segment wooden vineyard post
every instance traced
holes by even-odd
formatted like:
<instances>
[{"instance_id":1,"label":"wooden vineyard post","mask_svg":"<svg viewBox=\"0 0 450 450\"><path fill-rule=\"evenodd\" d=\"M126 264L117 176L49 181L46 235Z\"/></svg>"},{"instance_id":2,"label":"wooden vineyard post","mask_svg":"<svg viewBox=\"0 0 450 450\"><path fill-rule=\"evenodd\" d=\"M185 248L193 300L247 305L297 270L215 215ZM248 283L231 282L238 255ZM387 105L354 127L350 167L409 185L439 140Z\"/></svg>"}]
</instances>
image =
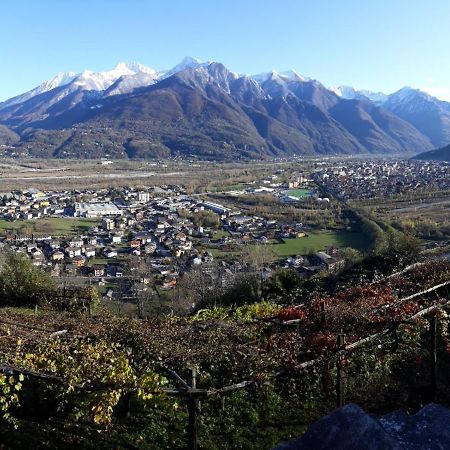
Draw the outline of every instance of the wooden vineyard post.
<instances>
[{"instance_id":1,"label":"wooden vineyard post","mask_svg":"<svg viewBox=\"0 0 450 450\"><path fill-rule=\"evenodd\" d=\"M430 321L430 342L431 346L430 351L430 361L431 367L430 365L431 383L431 401L435 401L437 393L437 318L435 314L432 314Z\"/></svg>"},{"instance_id":2,"label":"wooden vineyard post","mask_svg":"<svg viewBox=\"0 0 450 450\"><path fill-rule=\"evenodd\" d=\"M128 418L130 415L131 403L132 393L130 392L126 392L122 398L118 408L118 416L122 419Z\"/></svg>"},{"instance_id":3,"label":"wooden vineyard post","mask_svg":"<svg viewBox=\"0 0 450 450\"><path fill-rule=\"evenodd\" d=\"M188 450L198 450L197 435L197 431L198 423L197 425L198 407L198 401L195 394L188 394L188 412L189 416L188 427ZM196 369L192 367L191 372L191 388L196 390Z\"/></svg>"},{"instance_id":4,"label":"wooden vineyard post","mask_svg":"<svg viewBox=\"0 0 450 450\"><path fill-rule=\"evenodd\" d=\"M337 360L336 366L337 370L336 382L337 404L338 408L344 405L344 391L343 368L342 366L343 358L342 354L339 354ZM337 341L338 351L344 350L345 345L345 335L341 333L337 336Z\"/></svg>"},{"instance_id":5,"label":"wooden vineyard post","mask_svg":"<svg viewBox=\"0 0 450 450\"><path fill-rule=\"evenodd\" d=\"M66 282L64 282L63 289L63 296L62 307L64 311L67 307L66 302Z\"/></svg>"},{"instance_id":6,"label":"wooden vineyard post","mask_svg":"<svg viewBox=\"0 0 450 450\"><path fill-rule=\"evenodd\" d=\"M326 309L325 302L321 302L320 304L321 314L321 324L324 329L326 326Z\"/></svg>"}]
</instances>

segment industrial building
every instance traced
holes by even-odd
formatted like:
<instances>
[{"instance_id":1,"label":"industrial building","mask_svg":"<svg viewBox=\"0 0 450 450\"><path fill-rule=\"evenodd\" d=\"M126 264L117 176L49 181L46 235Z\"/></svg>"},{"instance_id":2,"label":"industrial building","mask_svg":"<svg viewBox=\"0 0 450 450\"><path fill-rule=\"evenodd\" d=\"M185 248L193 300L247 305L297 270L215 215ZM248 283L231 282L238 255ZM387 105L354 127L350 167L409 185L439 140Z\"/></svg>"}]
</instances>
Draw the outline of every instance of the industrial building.
<instances>
[{"instance_id":1,"label":"industrial building","mask_svg":"<svg viewBox=\"0 0 450 450\"><path fill-rule=\"evenodd\" d=\"M108 202L110 203L76 203L74 207L74 216L77 217L95 218L102 217L113 217L122 215L122 211L114 203Z\"/></svg>"}]
</instances>

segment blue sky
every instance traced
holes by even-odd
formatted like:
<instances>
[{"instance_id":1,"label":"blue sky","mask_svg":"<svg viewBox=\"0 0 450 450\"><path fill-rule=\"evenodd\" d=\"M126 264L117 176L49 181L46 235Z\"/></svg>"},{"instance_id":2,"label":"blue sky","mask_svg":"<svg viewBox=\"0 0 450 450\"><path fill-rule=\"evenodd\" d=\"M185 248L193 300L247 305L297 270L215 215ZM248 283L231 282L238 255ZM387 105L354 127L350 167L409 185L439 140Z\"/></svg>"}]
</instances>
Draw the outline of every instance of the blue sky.
<instances>
[{"instance_id":1,"label":"blue sky","mask_svg":"<svg viewBox=\"0 0 450 450\"><path fill-rule=\"evenodd\" d=\"M329 86L346 84L361 88L391 92L405 85L421 88L441 97L450 99L450 32L447 27L450 16L450 1L446 0L230 0L157 0L64 0L4 0L0 10L0 101L28 90L60 71L105 70L112 68L120 61L136 61L159 70L172 67L186 55L223 62L230 70L241 73L259 73L273 69L284 70L292 68Z\"/></svg>"}]
</instances>

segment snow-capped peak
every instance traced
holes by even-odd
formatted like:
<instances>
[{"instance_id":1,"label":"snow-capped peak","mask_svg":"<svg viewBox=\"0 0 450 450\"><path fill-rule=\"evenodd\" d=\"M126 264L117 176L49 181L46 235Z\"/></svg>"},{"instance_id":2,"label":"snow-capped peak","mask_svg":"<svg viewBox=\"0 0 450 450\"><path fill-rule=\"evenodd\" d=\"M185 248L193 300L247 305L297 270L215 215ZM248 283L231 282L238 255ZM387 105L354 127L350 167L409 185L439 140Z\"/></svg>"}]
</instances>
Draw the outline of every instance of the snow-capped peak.
<instances>
[{"instance_id":1,"label":"snow-capped peak","mask_svg":"<svg viewBox=\"0 0 450 450\"><path fill-rule=\"evenodd\" d=\"M39 89L43 92L53 89L57 87L63 86L71 82L75 78L77 74L74 72L59 72L56 76L51 79L46 81L40 85L37 89Z\"/></svg>"},{"instance_id":2,"label":"snow-capped peak","mask_svg":"<svg viewBox=\"0 0 450 450\"><path fill-rule=\"evenodd\" d=\"M130 63L120 62L115 68L109 71L99 72L94 72L89 70L85 70L75 78L74 83L77 86L83 89L88 90L102 91L107 89L115 83L120 77L132 76L140 74L145 74L156 77L156 71L138 63Z\"/></svg>"},{"instance_id":3,"label":"snow-capped peak","mask_svg":"<svg viewBox=\"0 0 450 450\"><path fill-rule=\"evenodd\" d=\"M116 70L123 73L128 71L127 75L137 74L140 73L144 73L153 75L157 73L155 70L139 63L135 62L121 62L119 63L118 63L114 70Z\"/></svg>"},{"instance_id":4,"label":"snow-capped peak","mask_svg":"<svg viewBox=\"0 0 450 450\"><path fill-rule=\"evenodd\" d=\"M40 85L33 89L25 93L12 98L2 103L2 108L3 108L24 102L36 96L47 92L58 87L64 86L72 82L76 78L77 74L74 72L59 72L56 76L50 79L45 81Z\"/></svg>"},{"instance_id":5,"label":"snow-capped peak","mask_svg":"<svg viewBox=\"0 0 450 450\"><path fill-rule=\"evenodd\" d=\"M290 70L280 72L273 70L270 72L258 74L250 76L253 79L259 83L263 83L270 79L280 79L284 81L311 81L311 79L303 76L291 68Z\"/></svg>"},{"instance_id":6,"label":"snow-capped peak","mask_svg":"<svg viewBox=\"0 0 450 450\"><path fill-rule=\"evenodd\" d=\"M301 81L311 81L311 79L300 74L296 71L292 69L285 71L279 73L279 76L283 78L288 80Z\"/></svg>"},{"instance_id":7,"label":"snow-capped peak","mask_svg":"<svg viewBox=\"0 0 450 450\"><path fill-rule=\"evenodd\" d=\"M438 99L421 90L406 86L395 92L389 96L389 102L390 106L402 103L407 103L413 101L417 99L429 101L434 101Z\"/></svg>"},{"instance_id":8,"label":"snow-capped peak","mask_svg":"<svg viewBox=\"0 0 450 450\"><path fill-rule=\"evenodd\" d=\"M89 91L104 91L123 78L127 79L123 81L122 86L114 86L114 93L120 93L129 92L133 89L139 87L152 84L158 78L159 74L153 69L136 62L120 62L112 70L100 72L96 72L89 70L85 70L81 73L69 72L60 72L54 77L44 82L35 88L23 94L5 101L1 104L1 108L25 102L36 96L50 91L56 88L64 88L63 92L58 94L59 98L62 98L69 93L79 89ZM192 57L189 61L185 60L184 64L194 64ZM133 76L137 79L130 80Z\"/></svg>"},{"instance_id":9,"label":"snow-capped peak","mask_svg":"<svg viewBox=\"0 0 450 450\"><path fill-rule=\"evenodd\" d=\"M194 68L199 66L203 64L203 63L204 62L197 58L193 57L187 56L178 64L173 68L179 71L184 70L190 68Z\"/></svg>"},{"instance_id":10,"label":"snow-capped peak","mask_svg":"<svg viewBox=\"0 0 450 450\"><path fill-rule=\"evenodd\" d=\"M340 86L336 87L331 87L330 90L336 94L338 96L345 99L354 99L358 96L357 90L350 86Z\"/></svg>"},{"instance_id":11,"label":"snow-capped peak","mask_svg":"<svg viewBox=\"0 0 450 450\"><path fill-rule=\"evenodd\" d=\"M207 66L211 63L210 61L206 62L201 61L197 58L187 56L178 64L171 69L166 71L161 72L159 76L160 79L168 78L173 75L184 70L190 69L194 69Z\"/></svg>"},{"instance_id":12,"label":"snow-capped peak","mask_svg":"<svg viewBox=\"0 0 450 450\"><path fill-rule=\"evenodd\" d=\"M367 90L362 90L356 89L350 86L331 87L330 90L340 97L346 99L360 99L366 99L370 100L376 104L381 104L388 100L388 95L381 92L374 92Z\"/></svg>"},{"instance_id":13,"label":"snow-capped peak","mask_svg":"<svg viewBox=\"0 0 450 450\"><path fill-rule=\"evenodd\" d=\"M392 94L392 96L396 96L395 97L400 99L403 98L419 93L420 91L419 89L415 89L409 86L406 86L404 87Z\"/></svg>"}]
</instances>

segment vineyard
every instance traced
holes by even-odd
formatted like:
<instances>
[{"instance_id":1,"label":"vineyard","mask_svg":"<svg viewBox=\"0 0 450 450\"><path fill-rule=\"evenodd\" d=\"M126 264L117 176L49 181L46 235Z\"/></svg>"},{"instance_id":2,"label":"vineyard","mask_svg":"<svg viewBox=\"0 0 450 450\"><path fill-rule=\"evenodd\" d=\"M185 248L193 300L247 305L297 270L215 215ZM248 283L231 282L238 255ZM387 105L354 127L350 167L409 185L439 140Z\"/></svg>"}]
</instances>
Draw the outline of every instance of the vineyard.
<instances>
[{"instance_id":1,"label":"vineyard","mask_svg":"<svg viewBox=\"0 0 450 450\"><path fill-rule=\"evenodd\" d=\"M182 448L220 449L241 448L257 449L270 448L280 441L299 435L311 422L344 402L352 401L375 413L383 413L399 407L411 412L432 399L450 404L450 346L446 309L450 307L450 262L434 262L417 264L374 282L320 294L288 306L267 302L244 306L201 310L193 318L167 317L149 320L122 319L101 311L91 317L86 313L43 311L36 315L8 309L0 310L0 380L1 430L6 444L13 448L28 448L31 442L40 443L36 448L141 448L145 449Z\"/></svg>"}]
</instances>

